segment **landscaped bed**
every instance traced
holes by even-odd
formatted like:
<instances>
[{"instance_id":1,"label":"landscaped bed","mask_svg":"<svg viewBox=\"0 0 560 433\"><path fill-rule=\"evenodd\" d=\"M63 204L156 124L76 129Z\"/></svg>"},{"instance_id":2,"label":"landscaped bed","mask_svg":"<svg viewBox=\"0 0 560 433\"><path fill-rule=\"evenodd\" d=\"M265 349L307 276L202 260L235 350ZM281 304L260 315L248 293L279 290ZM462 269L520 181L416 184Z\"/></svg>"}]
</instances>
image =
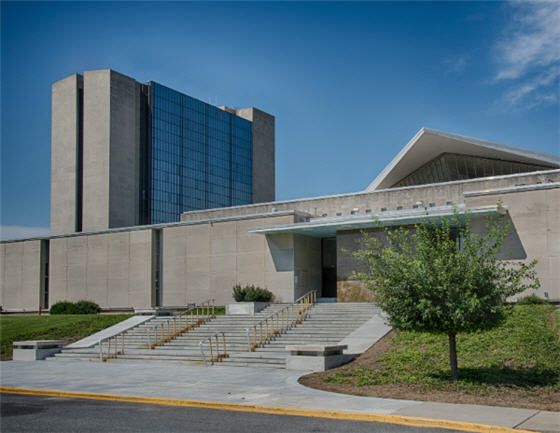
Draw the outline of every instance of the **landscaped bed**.
<instances>
[{"instance_id":1,"label":"landscaped bed","mask_svg":"<svg viewBox=\"0 0 560 433\"><path fill-rule=\"evenodd\" d=\"M546 305L510 306L505 323L493 330L468 334L457 334L457 345L460 379L455 383L450 382L449 352L447 335L439 335L417 332L392 332L351 363L336 369L301 377L300 384L328 391L366 396L446 402L465 403L560 411L560 309Z\"/></svg>"},{"instance_id":2,"label":"landscaped bed","mask_svg":"<svg viewBox=\"0 0 560 433\"><path fill-rule=\"evenodd\" d=\"M12 359L12 345L13 341L35 340L58 339L66 340L69 342L73 342L113 325L132 316L130 315L124 315L56 315L48 316L26 315L18 315L0 316L0 328L1 360L7 360Z\"/></svg>"}]
</instances>

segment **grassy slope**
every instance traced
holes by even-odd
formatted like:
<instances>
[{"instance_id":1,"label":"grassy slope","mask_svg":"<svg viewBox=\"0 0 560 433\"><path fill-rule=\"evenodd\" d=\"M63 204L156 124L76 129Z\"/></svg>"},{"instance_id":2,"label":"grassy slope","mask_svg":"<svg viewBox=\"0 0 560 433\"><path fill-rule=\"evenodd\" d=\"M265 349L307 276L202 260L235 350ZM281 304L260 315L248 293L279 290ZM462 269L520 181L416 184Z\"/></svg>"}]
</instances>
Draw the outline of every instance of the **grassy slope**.
<instances>
[{"instance_id":1,"label":"grassy slope","mask_svg":"<svg viewBox=\"0 0 560 433\"><path fill-rule=\"evenodd\" d=\"M130 315L57 315L49 316L12 315L8 316L0 316L0 328L1 360L11 359L12 355L12 342L26 340L51 339L62 339L73 342L92 334L130 317Z\"/></svg>"},{"instance_id":2,"label":"grassy slope","mask_svg":"<svg viewBox=\"0 0 560 433\"><path fill-rule=\"evenodd\" d=\"M560 392L560 342L558 326L552 327L550 318L553 313L557 321L559 312L550 306L518 306L510 309L505 322L495 330L458 335L457 344L460 380L454 385L449 383L450 375L447 336L413 332L400 332L393 341L390 349L380 359L374 369L364 366L328 374L323 380L327 382L352 384L359 387L373 385L397 384L410 385L425 391L442 389L481 395L514 392L530 395L536 393L543 394Z\"/></svg>"}]
</instances>

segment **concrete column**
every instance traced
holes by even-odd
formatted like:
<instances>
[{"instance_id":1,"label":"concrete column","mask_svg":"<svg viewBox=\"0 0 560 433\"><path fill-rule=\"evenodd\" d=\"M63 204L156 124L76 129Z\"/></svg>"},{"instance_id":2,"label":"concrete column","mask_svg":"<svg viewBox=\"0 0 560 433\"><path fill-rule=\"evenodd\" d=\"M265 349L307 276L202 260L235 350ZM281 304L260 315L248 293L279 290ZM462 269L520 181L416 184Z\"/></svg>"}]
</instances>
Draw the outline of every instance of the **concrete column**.
<instances>
[{"instance_id":1,"label":"concrete column","mask_svg":"<svg viewBox=\"0 0 560 433\"><path fill-rule=\"evenodd\" d=\"M83 85L83 76L75 74L53 84L52 89L51 171L51 234L58 234L74 232L78 229L79 188L79 175L78 152L80 144L79 124L80 114L79 92Z\"/></svg>"},{"instance_id":2,"label":"concrete column","mask_svg":"<svg viewBox=\"0 0 560 433\"><path fill-rule=\"evenodd\" d=\"M236 110L237 115L252 122L253 150L253 168L252 172L253 180L253 203L271 202L275 200L275 117L253 107Z\"/></svg>"},{"instance_id":3,"label":"concrete column","mask_svg":"<svg viewBox=\"0 0 560 433\"><path fill-rule=\"evenodd\" d=\"M140 134L140 84L130 78L110 70L99 70L84 72L84 165L83 188L83 230L87 231L137 225L139 221Z\"/></svg>"}]
</instances>

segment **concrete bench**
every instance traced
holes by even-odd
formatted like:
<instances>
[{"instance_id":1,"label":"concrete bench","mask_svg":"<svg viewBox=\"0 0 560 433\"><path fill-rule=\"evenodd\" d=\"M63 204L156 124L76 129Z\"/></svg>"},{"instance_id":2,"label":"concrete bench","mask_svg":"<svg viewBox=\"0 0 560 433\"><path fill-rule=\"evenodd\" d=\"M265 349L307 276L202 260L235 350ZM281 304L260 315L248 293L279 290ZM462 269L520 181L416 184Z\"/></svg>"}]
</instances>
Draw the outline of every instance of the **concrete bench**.
<instances>
[{"instance_id":1,"label":"concrete bench","mask_svg":"<svg viewBox=\"0 0 560 433\"><path fill-rule=\"evenodd\" d=\"M338 366L344 363L349 357L342 352L347 349L347 345L288 345L285 349L291 353L287 358L286 363L286 368L293 370L301 370L324 371Z\"/></svg>"},{"instance_id":2,"label":"concrete bench","mask_svg":"<svg viewBox=\"0 0 560 433\"><path fill-rule=\"evenodd\" d=\"M68 342L64 340L33 340L31 341L25 341L13 342L13 361L30 361L41 360L56 353L60 352L62 347Z\"/></svg>"}]
</instances>

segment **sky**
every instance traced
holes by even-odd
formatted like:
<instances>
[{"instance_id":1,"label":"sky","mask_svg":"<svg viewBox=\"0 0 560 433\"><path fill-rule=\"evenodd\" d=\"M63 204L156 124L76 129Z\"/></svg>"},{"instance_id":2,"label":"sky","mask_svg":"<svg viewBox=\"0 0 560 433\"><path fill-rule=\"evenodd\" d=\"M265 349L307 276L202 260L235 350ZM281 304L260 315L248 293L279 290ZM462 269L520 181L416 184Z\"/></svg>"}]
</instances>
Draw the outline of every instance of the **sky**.
<instances>
[{"instance_id":1,"label":"sky","mask_svg":"<svg viewBox=\"0 0 560 433\"><path fill-rule=\"evenodd\" d=\"M395 2L1 2L1 196L0 222L2 239L48 235L50 215L50 131L52 83L72 74L94 69L113 69L143 82L152 80L214 105L253 106L276 116L276 199L282 200L362 191L423 126L543 152L560 155L560 2L531 2Z\"/></svg>"}]
</instances>

